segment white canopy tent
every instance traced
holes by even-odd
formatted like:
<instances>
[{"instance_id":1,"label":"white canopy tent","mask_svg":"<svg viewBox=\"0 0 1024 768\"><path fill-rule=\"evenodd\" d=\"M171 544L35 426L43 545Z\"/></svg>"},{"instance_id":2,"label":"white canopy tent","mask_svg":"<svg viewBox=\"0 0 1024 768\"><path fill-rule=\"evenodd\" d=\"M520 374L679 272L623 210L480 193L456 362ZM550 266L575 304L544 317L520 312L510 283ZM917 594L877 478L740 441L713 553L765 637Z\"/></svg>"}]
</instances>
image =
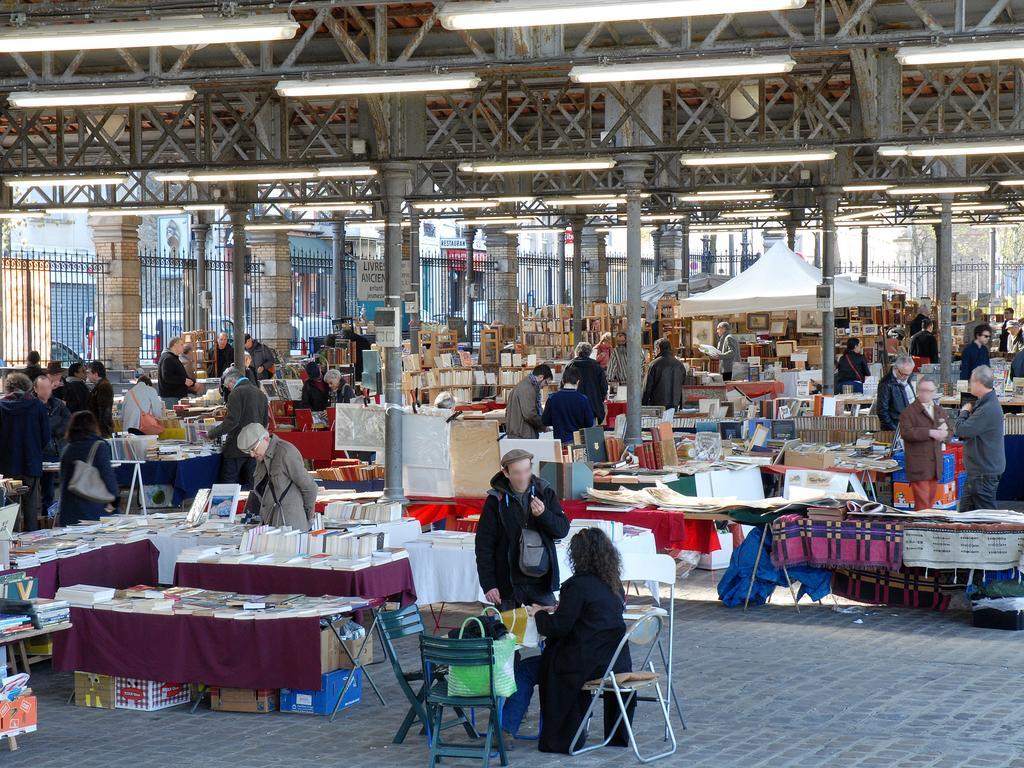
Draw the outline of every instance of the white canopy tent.
<instances>
[{"instance_id":1,"label":"white canopy tent","mask_svg":"<svg viewBox=\"0 0 1024 768\"><path fill-rule=\"evenodd\" d=\"M676 297L681 281L677 280L656 282L641 289L641 300L653 314L656 309L658 301L664 296ZM731 278L724 275L698 273L690 276L688 289L691 294L703 292L728 282Z\"/></svg>"},{"instance_id":2,"label":"white canopy tent","mask_svg":"<svg viewBox=\"0 0 1024 768\"><path fill-rule=\"evenodd\" d=\"M679 302L681 316L717 315L774 310L790 310L801 311L817 309L816 289L822 283L821 271L803 260L782 242L778 242L753 265L723 285ZM880 306L883 302L882 290L837 277L834 282L834 306L838 308L858 306Z\"/></svg>"}]
</instances>

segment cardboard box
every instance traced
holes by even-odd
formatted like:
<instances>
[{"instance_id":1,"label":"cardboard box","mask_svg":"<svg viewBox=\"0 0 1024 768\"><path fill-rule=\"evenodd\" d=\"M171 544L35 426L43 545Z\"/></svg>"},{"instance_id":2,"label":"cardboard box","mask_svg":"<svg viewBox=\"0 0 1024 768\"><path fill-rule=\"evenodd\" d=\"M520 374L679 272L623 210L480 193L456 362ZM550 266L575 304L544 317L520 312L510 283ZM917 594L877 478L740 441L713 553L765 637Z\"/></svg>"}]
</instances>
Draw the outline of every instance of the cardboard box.
<instances>
[{"instance_id":1,"label":"cardboard box","mask_svg":"<svg viewBox=\"0 0 1024 768\"><path fill-rule=\"evenodd\" d=\"M958 482L955 480L948 483L938 484L934 507L945 509L954 509L959 498L958 489ZM910 482L893 482L893 506L898 509L914 509L914 495Z\"/></svg>"},{"instance_id":2,"label":"cardboard box","mask_svg":"<svg viewBox=\"0 0 1024 768\"><path fill-rule=\"evenodd\" d=\"M26 651L29 655L52 656L53 652L53 642L51 636L38 636L24 641Z\"/></svg>"},{"instance_id":3,"label":"cardboard box","mask_svg":"<svg viewBox=\"0 0 1024 768\"><path fill-rule=\"evenodd\" d=\"M791 449L786 451L784 462L785 466L813 469L826 469L830 468L834 465L835 459L834 454L830 452L816 453L800 453Z\"/></svg>"},{"instance_id":4,"label":"cardboard box","mask_svg":"<svg viewBox=\"0 0 1024 768\"><path fill-rule=\"evenodd\" d=\"M34 730L37 725L37 698L33 695L22 695L12 701L0 701L0 732L7 732L21 730Z\"/></svg>"},{"instance_id":5,"label":"cardboard box","mask_svg":"<svg viewBox=\"0 0 1024 768\"><path fill-rule=\"evenodd\" d=\"M336 700L350 674L356 675L339 707L341 711L361 701L362 683L362 670L336 670L322 676L321 690L317 691L282 688L280 692L280 711L305 714L326 715L331 714Z\"/></svg>"},{"instance_id":6,"label":"cardboard box","mask_svg":"<svg viewBox=\"0 0 1024 768\"><path fill-rule=\"evenodd\" d=\"M75 706L110 709L115 708L115 678L110 676L78 671L74 673L75 679Z\"/></svg>"},{"instance_id":7,"label":"cardboard box","mask_svg":"<svg viewBox=\"0 0 1024 768\"><path fill-rule=\"evenodd\" d=\"M326 674L341 669L353 669L353 663L345 652L334 633L329 627L321 631L321 673ZM373 663L374 641L372 634L367 641L359 659L364 664ZM363 639L347 641L344 643L352 657L356 656Z\"/></svg>"},{"instance_id":8,"label":"cardboard box","mask_svg":"<svg viewBox=\"0 0 1024 768\"><path fill-rule=\"evenodd\" d=\"M115 677L115 708L145 711L154 711L188 703L191 699L191 686L185 683L170 683L130 678Z\"/></svg>"},{"instance_id":9,"label":"cardboard box","mask_svg":"<svg viewBox=\"0 0 1024 768\"><path fill-rule=\"evenodd\" d=\"M274 689L255 689L233 688L210 687L211 710L217 711L259 713L268 713L278 710L278 692Z\"/></svg>"}]
</instances>

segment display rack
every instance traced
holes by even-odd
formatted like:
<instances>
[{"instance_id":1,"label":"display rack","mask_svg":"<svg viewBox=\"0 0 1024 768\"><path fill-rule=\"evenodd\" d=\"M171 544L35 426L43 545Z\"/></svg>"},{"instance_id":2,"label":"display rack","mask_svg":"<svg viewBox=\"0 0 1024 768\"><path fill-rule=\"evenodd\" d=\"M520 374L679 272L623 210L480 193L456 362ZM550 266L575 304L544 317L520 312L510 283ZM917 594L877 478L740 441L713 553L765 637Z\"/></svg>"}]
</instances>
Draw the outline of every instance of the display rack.
<instances>
[{"instance_id":1,"label":"display rack","mask_svg":"<svg viewBox=\"0 0 1024 768\"><path fill-rule=\"evenodd\" d=\"M540 308L532 315L522 319L522 339L524 347L537 355L538 360L545 360L567 359L571 357L574 344L572 332L572 307L568 305L552 305Z\"/></svg>"},{"instance_id":2,"label":"display rack","mask_svg":"<svg viewBox=\"0 0 1024 768\"><path fill-rule=\"evenodd\" d=\"M458 353L458 347L455 334L451 330L429 329L423 329L418 332L418 346L421 365L425 368L434 368L436 355L446 353Z\"/></svg>"}]
</instances>

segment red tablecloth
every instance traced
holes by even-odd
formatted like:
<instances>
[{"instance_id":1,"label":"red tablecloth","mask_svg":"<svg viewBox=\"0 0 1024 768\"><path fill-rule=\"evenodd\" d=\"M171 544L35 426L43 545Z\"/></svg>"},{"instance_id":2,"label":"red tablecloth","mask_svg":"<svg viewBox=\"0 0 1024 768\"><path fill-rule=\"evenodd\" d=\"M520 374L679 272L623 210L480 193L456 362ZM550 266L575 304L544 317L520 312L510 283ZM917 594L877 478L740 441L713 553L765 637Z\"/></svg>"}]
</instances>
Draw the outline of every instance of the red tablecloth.
<instances>
[{"instance_id":1,"label":"red tablecloth","mask_svg":"<svg viewBox=\"0 0 1024 768\"><path fill-rule=\"evenodd\" d=\"M713 521L704 520L687 520L684 513L660 510L655 508L638 509L627 512L614 512L596 511L587 509L587 500L562 501L563 509L570 520L578 518L609 520L621 522L628 525L651 529L655 538L656 545L659 550L672 549L692 550L707 554L721 549Z\"/></svg>"},{"instance_id":2,"label":"red tablecloth","mask_svg":"<svg viewBox=\"0 0 1024 768\"><path fill-rule=\"evenodd\" d=\"M598 512L586 509L588 502L584 500L565 500L560 503L568 519L582 518L612 520L639 527L652 529L658 549L683 549L709 553L721 549L713 521L686 519L684 513L659 510L655 508L646 508L623 513L611 512ZM458 498L455 505L437 505L438 511L444 510L446 514L461 518L470 515L479 515L482 511L484 499L474 499Z\"/></svg>"},{"instance_id":3,"label":"red tablecloth","mask_svg":"<svg viewBox=\"0 0 1024 768\"><path fill-rule=\"evenodd\" d=\"M474 499L468 498L445 499L420 497L415 499L411 499L407 509L406 514L415 518L423 525L435 523L450 517L459 518L481 513L484 502L483 498Z\"/></svg>"},{"instance_id":4,"label":"red tablecloth","mask_svg":"<svg viewBox=\"0 0 1024 768\"><path fill-rule=\"evenodd\" d=\"M60 671L85 671L102 674L178 683L199 683L236 688L276 688L287 687L318 690L321 684L319 619L315 617L266 620L240 620L182 615L160 615L74 608L71 612L72 629L54 634L53 669Z\"/></svg>"},{"instance_id":5,"label":"red tablecloth","mask_svg":"<svg viewBox=\"0 0 1024 768\"><path fill-rule=\"evenodd\" d=\"M354 571L337 571L333 570L240 564L236 565L209 563L179 563L175 565L174 584L178 586L251 594L303 594L313 596L331 595L335 596L395 599L406 605L415 602L415 590L410 565L406 559Z\"/></svg>"},{"instance_id":6,"label":"red tablecloth","mask_svg":"<svg viewBox=\"0 0 1024 768\"><path fill-rule=\"evenodd\" d=\"M767 396L778 396L784 394L784 384L780 381L766 381L762 382L726 382L726 388L729 389L739 391L748 397L753 398Z\"/></svg>"},{"instance_id":7,"label":"red tablecloth","mask_svg":"<svg viewBox=\"0 0 1024 768\"><path fill-rule=\"evenodd\" d=\"M329 464L334 457L334 440L335 436L333 431L320 430L303 432L297 431L281 431L273 433L282 440L290 443L296 447L305 459Z\"/></svg>"},{"instance_id":8,"label":"red tablecloth","mask_svg":"<svg viewBox=\"0 0 1024 768\"><path fill-rule=\"evenodd\" d=\"M617 415L627 413L627 403L624 401L609 401L605 400L606 416L606 426L610 428L614 427L615 419Z\"/></svg>"},{"instance_id":9,"label":"red tablecloth","mask_svg":"<svg viewBox=\"0 0 1024 768\"><path fill-rule=\"evenodd\" d=\"M139 584L154 585L158 583L158 569L159 551L149 540L123 544L117 544L77 555L44 563L38 567L25 569L12 569L16 571L24 570L28 575L39 578L38 593L40 597L52 598L60 587L83 584L121 589Z\"/></svg>"}]
</instances>

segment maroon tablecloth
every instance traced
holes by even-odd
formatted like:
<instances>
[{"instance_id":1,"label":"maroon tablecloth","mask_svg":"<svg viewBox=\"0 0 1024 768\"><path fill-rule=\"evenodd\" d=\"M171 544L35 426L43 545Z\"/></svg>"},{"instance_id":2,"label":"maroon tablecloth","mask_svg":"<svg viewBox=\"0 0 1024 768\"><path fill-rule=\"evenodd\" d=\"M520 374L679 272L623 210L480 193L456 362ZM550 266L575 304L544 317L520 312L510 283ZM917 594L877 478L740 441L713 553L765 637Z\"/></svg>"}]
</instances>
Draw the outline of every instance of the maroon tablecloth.
<instances>
[{"instance_id":1,"label":"maroon tablecloth","mask_svg":"<svg viewBox=\"0 0 1024 768\"><path fill-rule=\"evenodd\" d=\"M154 585L158 584L158 568L159 552L153 543L147 540L125 544L116 544L80 554L47 562L33 568L11 570L23 572L38 579L38 596L52 599L59 587L83 584L121 589L139 584Z\"/></svg>"},{"instance_id":2,"label":"maroon tablecloth","mask_svg":"<svg viewBox=\"0 0 1024 768\"><path fill-rule=\"evenodd\" d=\"M175 566L174 585L179 586L252 594L303 594L313 596L331 595L349 597L386 598L400 601L403 606L415 602L415 589L410 566L407 558L353 572L302 568L241 564L237 565L206 563L179 563Z\"/></svg>"},{"instance_id":3,"label":"maroon tablecloth","mask_svg":"<svg viewBox=\"0 0 1024 768\"><path fill-rule=\"evenodd\" d=\"M60 671L80 671L177 683L196 683L239 688L291 688L319 690L321 685L320 626L317 617L267 620L241 620L181 615L160 615L74 608L71 612L72 629L54 635L53 669Z\"/></svg>"}]
</instances>

